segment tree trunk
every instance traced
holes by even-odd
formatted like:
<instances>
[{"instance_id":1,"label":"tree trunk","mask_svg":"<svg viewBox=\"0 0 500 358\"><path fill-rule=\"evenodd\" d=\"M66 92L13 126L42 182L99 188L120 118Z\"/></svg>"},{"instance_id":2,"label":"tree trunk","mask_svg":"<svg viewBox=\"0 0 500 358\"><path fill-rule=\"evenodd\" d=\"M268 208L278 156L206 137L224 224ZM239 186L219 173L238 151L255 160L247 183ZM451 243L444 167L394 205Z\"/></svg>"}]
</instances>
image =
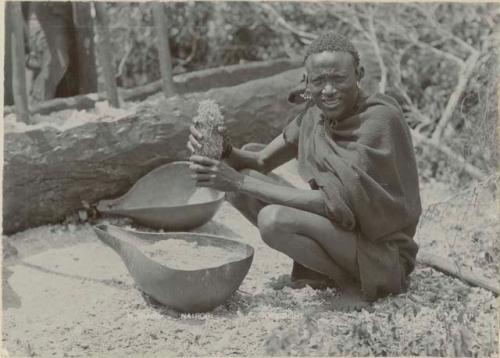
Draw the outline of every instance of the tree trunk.
<instances>
[{"instance_id":1,"label":"tree trunk","mask_svg":"<svg viewBox=\"0 0 500 358\"><path fill-rule=\"evenodd\" d=\"M83 2L72 2L73 16L73 21L75 29L75 54L78 65L76 69L78 76L78 94L84 94L93 93L97 91L97 78L96 63L94 45L94 37L93 22L91 14L91 3Z\"/></svg>"},{"instance_id":2,"label":"tree trunk","mask_svg":"<svg viewBox=\"0 0 500 358\"><path fill-rule=\"evenodd\" d=\"M172 63L169 45L168 27L164 10L164 4L160 2L153 2L153 11L157 40L157 46L162 79L163 91L166 98L172 96L175 92L172 76Z\"/></svg>"},{"instance_id":3,"label":"tree trunk","mask_svg":"<svg viewBox=\"0 0 500 358\"><path fill-rule=\"evenodd\" d=\"M14 105L14 98L12 84L13 75L12 60L13 55L12 54L11 34L13 31L13 25L12 21L11 16L7 16L10 14L10 5L5 3L4 8L6 13L4 31L5 37L4 47L5 51L4 60L4 106L10 106Z\"/></svg>"},{"instance_id":4,"label":"tree trunk","mask_svg":"<svg viewBox=\"0 0 500 358\"><path fill-rule=\"evenodd\" d=\"M12 76L12 84L16 113L18 120L24 123L30 123L28 104L28 99L26 87L25 58L25 48L23 28L23 18L21 8L21 4L18 2L9 2L6 4L7 10L7 16L10 17L12 32L6 35L10 36L11 54L11 61L13 73Z\"/></svg>"},{"instance_id":5,"label":"tree trunk","mask_svg":"<svg viewBox=\"0 0 500 358\"><path fill-rule=\"evenodd\" d=\"M61 132L51 127L39 128L21 133L5 132L3 231L8 234L34 226L62 221L66 216L82 208L84 201L93 204L102 199L116 197L123 194L141 177L156 167L171 161L186 159L188 155L186 144L189 126L197 111L198 104L202 99L210 98L217 101L225 110L226 125L235 145L240 146L248 142L267 142L280 133L290 116L298 112L301 107L289 105L286 94L300 81L302 69L296 69L271 77L248 82L237 86L213 89L205 93L188 94L169 98L153 104L143 103L139 109L125 117L114 121L92 121Z\"/></svg>"},{"instance_id":6,"label":"tree trunk","mask_svg":"<svg viewBox=\"0 0 500 358\"><path fill-rule=\"evenodd\" d=\"M98 37L98 49L99 57L103 72L108 100L111 106L118 108L119 104L114 67L109 36L108 21L106 11L105 3L99 2L94 2L96 17L96 26Z\"/></svg>"},{"instance_id":7,"label":"tree trunk","mask_svg":"<svg viewBox=\"0 0 500 358\"><path fill-rule=\"evenodd\" d=\"M170 54L170 47L168 43L168 28L163 3L159 2L155 2L153 5L153 13L155 25L158 50L158 56L160 63L161 78L163 87L163 92L166 98L171 97L175 93L174 84L172 77L172 57Z\"/></svg>"}]
</instances>

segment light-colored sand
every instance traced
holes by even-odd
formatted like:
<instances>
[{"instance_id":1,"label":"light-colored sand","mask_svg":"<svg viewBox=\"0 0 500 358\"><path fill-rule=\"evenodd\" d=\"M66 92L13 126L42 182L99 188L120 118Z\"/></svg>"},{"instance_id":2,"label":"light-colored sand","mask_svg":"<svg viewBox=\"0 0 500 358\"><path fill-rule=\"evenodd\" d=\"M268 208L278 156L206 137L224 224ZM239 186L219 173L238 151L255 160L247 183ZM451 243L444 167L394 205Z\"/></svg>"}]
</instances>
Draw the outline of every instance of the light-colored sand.
<instances>
[{"instance_id":1,"label":"light-colored sand","mask_svg":"<svg viewBox=\"0 0 500 358\"><path fill-rule=\"evenodd\" d=\"M414 273L408 293L378 301L362 311L340 311L336 305L338 294L335 290L315 291L308 287L294 290L287 287L277 290L273 289L287 280L292 261L284 255L267 247L261 240L256 230L226 202L211 222L195 231L228 236L252 245L255 249L254 262L239 291L224 304L208 314L182 315L154 304L140 293L117 254L98 240L88 225L63 227L49 226L28 230L8 238L18 249L20 258L17 262L11 259L4 263L4 297L10 296L10 306L3 310L3 346L12 356L138 356L161 357L176 355L189 356L239 355L252 356L275 355L338 355L349 356L370 355L495 356L497 352L497 303L492 294L484 290L470 287L429 268L418 266ZM433 250L444 250L443 246L431 244L435 237L421 237L419 243ZM420 229L432 234L432 229L424 226ZM465 242L455 248L467 247Z\"/></svg>"}]
</instances>

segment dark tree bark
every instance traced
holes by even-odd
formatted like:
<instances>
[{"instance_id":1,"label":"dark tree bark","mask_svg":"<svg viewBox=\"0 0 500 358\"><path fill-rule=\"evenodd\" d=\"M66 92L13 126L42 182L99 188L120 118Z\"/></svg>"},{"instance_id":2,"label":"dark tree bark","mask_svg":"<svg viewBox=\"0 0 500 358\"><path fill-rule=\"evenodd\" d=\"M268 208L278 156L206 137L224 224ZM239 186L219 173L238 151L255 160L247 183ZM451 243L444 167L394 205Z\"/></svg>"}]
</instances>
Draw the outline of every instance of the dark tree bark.
<instances>
[{"instance_id":1,"label":"dark tree bark","mask_svg":"<svg viewBox=\"0 0 500 358\"><path fill-rule=\"evenodd\" d=\"M289 105L286 93L300 81L302 69L295 69L272 77L248 82L237 86L213 89L205 93L197 93L174 97L153 105L146 103L128 115L114 121L94 121L63 131L48 127L20 133L5 133L3 220L3 229L6 234L43 224L60 222L68 215L83 208L83 201L93 204L102 199L115 197L123 194L141 177L157 166L176 160L185 160L189 156L186 146L188 128L201 100L208 98L214 99L225 109L224 114L228 130L237 146L250 142L267 142L280 133L290 116L297 112L301 107Z\"/></svg>"},{"instance_id":2,"label":"dark tree bark","mask_svg":"<svg viewBox=\"0 0 500 358\"><path fill-rule=\"evenodd\" d=\"M19 2L10 2L6 4L7 11L7 17L11 20L10 27L11 31L6 35L11 39L9 40L12 70L12 75L11 79L12 83L13 95L16 111L17 119L22 122L26 123L30 123L27 92L26 87L25 54L24 32L23 27L24 22L22 14L21 5Z\"/></svg>"},{"instance_id":3,"label":"dark tree bark","mask_svg":"<svg viewBox=\"0 0 500 358\"><path fill-rule=\"evenodd\" d=\"M74 59L77 64L78 81L78 94L85 94L92 93L97 91L97 75L94 42L94 36L93 21L91 15L91 3L78 1L73 3L72 2L73 18L73 23L76 30L75 33L75 54L77 58Z\"/></svg>"},{"instance_id":4,"label":"dark tree bark","mask_svg":"<svg viewBox=\"0 0 500 358\"><path fill-rule=\"evenodd\" d=\"M119 103L113 63L108 25L108 21L105 4L100 2L94 2L97 23L96 26L98 37L98 46L99 58L102 68L108 101L110 105L116 108L119 107Z\"/></svg>"},{"instance_id":5,"label":"dark tree bark","mask_svg":"<svg viewBox=\"0 0 500 358\"><path fill-rule=\"evenodd\" d=\"M153 5L153 11L157 40L157 45L162 81L163 92L166 98L172 96L175 92L172 76L172 62L168 38L168 28L164 8L164 4L160 2L155 2Z\"/></svg>"}]
</instances>

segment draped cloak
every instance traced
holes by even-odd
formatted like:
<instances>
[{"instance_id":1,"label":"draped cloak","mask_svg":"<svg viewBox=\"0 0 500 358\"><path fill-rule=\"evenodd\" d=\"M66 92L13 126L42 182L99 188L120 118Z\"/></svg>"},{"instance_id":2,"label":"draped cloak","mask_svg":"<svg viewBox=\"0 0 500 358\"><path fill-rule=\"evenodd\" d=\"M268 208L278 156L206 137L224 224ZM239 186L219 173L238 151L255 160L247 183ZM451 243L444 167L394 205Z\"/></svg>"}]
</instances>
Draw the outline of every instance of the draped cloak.
<instances>
[{"instance_id":1,"label":"draped cloak","mask_svg":"<svg viewBox=\"0 0 500 358\"><path fill-rule=\"evenodd\" d=\"M296 146L300 176L314 188L321 191L325 204L325 216L342 229L356 233L357 258L361 288L366 300L373 300L391 293L399 293L405 288L406 277L414 268L418 247L413 239L421 211L417 167L410 132L396 101L389 96L377 94L368 97L360 93L354 114L338 122L327 119L319 108L309 102L304 110L285 127L283 134L286 141Z\"/></svg>"}]
</instances>

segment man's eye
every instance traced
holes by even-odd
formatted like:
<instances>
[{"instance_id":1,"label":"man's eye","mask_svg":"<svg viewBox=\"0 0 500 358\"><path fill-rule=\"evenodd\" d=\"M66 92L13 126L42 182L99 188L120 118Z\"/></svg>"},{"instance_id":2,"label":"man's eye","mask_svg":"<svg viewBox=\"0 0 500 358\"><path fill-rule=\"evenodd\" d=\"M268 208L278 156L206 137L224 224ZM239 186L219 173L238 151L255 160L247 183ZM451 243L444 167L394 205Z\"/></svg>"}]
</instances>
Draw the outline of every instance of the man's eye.
<instances>
[{"instance_id":1,"label":"man's eye","mask_svg":"<svg viewBox=\"0 0 500 358\"><path fill-rule=\"evenodd\" d=\"M323 78L315 78L317 79L313 79L312 82L314 86L320 86L324 84L325 83L325 79Z\"/></svg>"}]
</instances>

